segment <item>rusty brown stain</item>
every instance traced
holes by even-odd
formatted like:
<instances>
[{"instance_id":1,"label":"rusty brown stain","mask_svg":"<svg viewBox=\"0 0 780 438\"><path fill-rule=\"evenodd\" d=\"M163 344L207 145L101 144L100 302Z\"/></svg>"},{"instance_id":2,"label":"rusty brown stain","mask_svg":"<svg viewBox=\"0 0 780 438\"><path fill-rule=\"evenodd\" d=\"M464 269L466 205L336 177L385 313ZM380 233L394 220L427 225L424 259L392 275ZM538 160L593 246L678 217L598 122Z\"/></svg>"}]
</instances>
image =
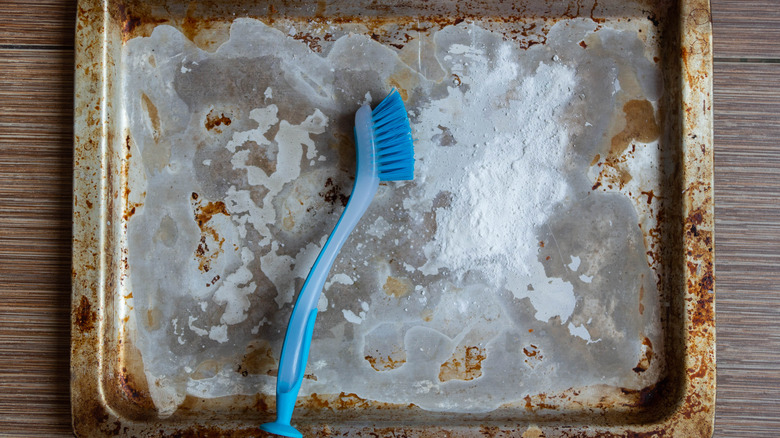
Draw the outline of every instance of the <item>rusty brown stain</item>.
<instances>
[{"instance_id":1,"label":"rusty brown stain","mask_svg":"<svg viewBox=\"0 0 780 438\"><path fill-rule=\"evenodd\" d=\"M86 296L81 296L79 304L74 311L74 324L78 327L81 332L87 332L93 330L97 317L96 312L92 310L92 307L90 302Z\"/></svg>"},{"instance_id":2,"label":"rusty brown stain","mask_svg":"<svg viewBox=\"0 0 780 438\"><path fill-rule=\"evenodd\" d=\"M640 193L641 195L645 195L647 198L647 204L650 205L655 197L656 197L653 190L648 190L650 191L641 191Z\"/></svg>"},{"instance_id":3,"label":"rusty brown stain","mask_svg":"<svg viewBox=\"0 0 780 438\"><path fill-rule=\"evenodd\" d=\"M136 16L128 15L126 7L123 3L119 2L117 6L119 14L119 20L122 24L122 32L125 34L131 34L140 23L141 19Z\"/></svg>"},{"instance_id":4,"label":"rusty brown stain","mask_svg":"<svg viewBox=\"0 0 780 438\"><path fill-rule=\"evenodd\" d=\"M644 349L644 353L637 365L637 366L633 368L633 371L637 373L641 373L648 370L654 354L652 343L649 338L645 337L642 342L642 344L645 348Z\"/></svg>"},{"instance_id":5,"label":"rusty brown stain","mask_svg":"<svg viewBox=\"0 0 780 438\"><path fill-rule=\"evenodd\" d=\"M159 309L155 308L150 308L152 309L147 309L146 315L146 319L147 325L150 330L156 330L160 328L162 313Z\"/></svg>"},{"instance_id":6,"label":"rusty brown stain","mask_svg":"<svg viewBox=\"0 0 780 438\"><path fill-rule=\"evenodd\" d=\"M283 219L282 224L284 229L288 231L292 230L295 226L295 222L292 211L288 209L287 208L287 212Z\"/></svg>"},{"instance_id":7,"label":"rusty brown stain","mask_svg":"<svg viewBox=\"0 0 780 438\"><path fill-rule=\"evenodd\" d=\"M600 154L596 154L590 163L590 166L593 166L597 164L601 158Z\"/></svg>"},{"instance_id":8,"label":"rusty brown stain","mask_svg":"<svg viewBox=\"0 0 780 438\"><path fill-rule=\"evenodd\" d=\"M692 213L689 217L689 218L688 222L694 225L701 225L703 221L703 216L702 212L697 210Z\"/></svg>"},{"instance_id":9,"label":"rusty brown stain","mask_svg":"<svg viewBox=\"0 0 780 438\"><path fill-rule=\"evenodd\" d=\"M619 157L634 140L646 143L652 142L659 138L660 134L660 129L656 121L655 112L651 103L646 100L630 100L624 105L623 110L625 114L625 128L619 133L612 138L611 143L610 156Z\"/></svg>"},{"instance_id":10,"label":"rusty brown stain","mask_svg":"<svg viewBox=\"0 0 780 438\"><path fill-rule=\"evenodd\" d=\"M316 410L351 410L377 408L383 409L386 408L399 408L404 405L376 402L364 399L353 393L340 392L339 394L320 394L314 393L309 396L300 398L296 406L309 411Z\"/></svg>"},{"instance_id":11,"label":"rusty brown stain","mask_svg":"<svg viewBox=\"0 0 780 438\"><path fill-rule=\"evenodd\" d=\"M532 426L522 433L521 438L546 438L546 436L543 431L539 428L535 426Z\"/></svg>"},{"instance_id":12,"label":"rusty brown stain","mask_svg":"<svg viewBox=\"0 0 780 438\"><path fill-rule=\"evenodd\" d=\"M321 192L319 192L319 196L326 202L334 206L339 204L345 208L349 200L349 196L344 194L340 185L335 183L332 178L328 177L324 185L325 189Z\"/></svg>"},{"instance_id":13,"label":"rusty brown stain","mask_svg":"<svg viewBox=\"0 0 780 438\"><path fill-rule=\"evenodd\" d=\"M579 45L584 49L586 49L588 47L587 43L583 40L579 42Z\"/></svg>"},{"instance_id":14,"label":"rusty brown stain","mask_svg":"<svg viewBox=\"0 0 780 438\"><path fill-rule=\"evenodd\" d=\"M688 369L690 379L698 379L703 377L707 374L709 369L707 365L706 361L702 361L699 366L698 369Z\"/></svg>"},{"instance_id":15,"label":"rusty brown stain","mask_svg":"<svg viewBox=\"0 0 780 438\"><path fill-rule=\"evenodd\" d=\"M219 115L212 109L207 115L205 120L204 125L207 130L213 130L217 127L223 125L228 126L233 122L230 118L224 115L224 113L219 113ZM220 129L216 131L221 132Z\"/></svg>"},{"instance_id":16,"label":"rusty brown stain","mask_svg":"<svg viewBox=\"0 0 780 438\"><path fill-rule=\"evenodd\" d=\"M222 214L226 216L230 216L230 214L227 210L226 205L221 201L217 201L213 202L209 202L204 205L199 205L197 210L198 210L195 217L198 224L201 227L205 225L212 219L214 215L218 214Z\"/></svg>"},{"instance_id":17,"label":"rusty brown stain","mask_svg":"<svg viewBox=\"0 0 780 438\"><path fill-rule=\"evenodd\" d=\"M129 221L129 220L136 212L137 207L141 205L141 204L134 203L128 205L129 208L127 209L123 215L123 219L125 222Z\"/></svg>"},{"instance_id":18,"label":"rusty brown stain","mask_svg":"<svg viewBox=\"0 0 780 438\"><path fill-rule=\"evenodd\" d=\"M381 372L398 368L406 363L405 351L397 350L386 356L379 354L375 356L369 355L364 356L364 358L371 366L375 370Z\"/></svg>"},{"instance_id":19,"label":"rusty brown stain","mask_svg":"<svg viewBox=\"0 0 780 438\"><path fill-rule=\"evenodd\" d=\"M94 405L91 410L91 414L94 419L99 423L103 423L109 420L109 416L103 406L98 405Z\"/></svg>"},{"instance_id":20,"label":"rusty brown stain","mask_svg":"<svg viewBox=\"0 0 780 438\"><path fill-rule=\"evenodd\" d=\"M142 399L148 397L148 394L143 391L139 390L134 383L134 377L123 367L118 377L119 384L124 392L128 399L133 400Z\"/></svg>"},{"instance_id":21,"label":"rusty brown stain","mask_svg":"<svg viewBox=\"0 0 780 438\"><path fill-rule=\"evenodd\" d=\"M160 129L160 120L159 113L157 108L148 96L144 93L141 94L142 107L148 116L153 129L153 135L156 141L158 140L161 134Z\"/></svg>"},{"instance_id":22,"label":"rusty brown stain","mask_svg":"<svg viewBox=\"0 0 780 438\"><path fill-rule=\"evenodd\" d=\"M194 217L201 231L201 235L199 243L195 251L195 258L199 264L198 268L202 272L209 272L211 268L211 262L215 260L223 251L222 247L226 239L220 237L216 229L207 224L216 214L222 214L229 217L230 215L223 201L207 202L198 201L199 197L197 193L193 192L191 196L194 203ZM210 248L207 241L209 234L217 245L217 248ZM210 283L206 283L206 287L210 287Z\"/></svg>"},{"instance_id":23,"label":"rusty brown stain","mask_svg":"<svg viewBox=\"0 0 780 438\"><path fill-rule=\"evenodd\" d=\"M419 83L419 76L410 69L399 69L387 79L388 84L397 89L403 101L407 101L409 98L409 92L415 88Z\"/></svg>"},{"instance_id":24,"label":"rusty brown stain","mask_svg":"<svg viewBox=\"0 0 780 438\"><path fill-rule=\"evenodd\" d=\"M292 35L293 39L300 41L306 44L312 52L318 53L322 52L322 48L320 44L320 37L315 36L308 32L299 32Z\"/></svg>"},{"instance_id":25,"label":"rusty brown stain","mask_svg":"<svg viewBox=\"0 0 780 438\"><path fill-rule=\"evenodd\" d=\"M346 409L357 407L362 407L364 408L370 406L370 402L367 400L360 397L353 393L349 393L341 392L338 397L338 402L336 408L341 410Z\"/></svg>"},{"instance_id":26,"label":"rusty brown stain","mask_svg":"<svg viewBox=\"0 0 780 438\"><path fill-rule=\"evenodd\" d=\"M644 309L643 300L645 292L644 285L640 283L639 298L639 314L643 316Z\"/></svg>"},{"instance_id":27,"label":"rusty brown stain","mask_svg":"<svg viewBox=\"0 0 780 438\"><path fill-rule=\"evenodd\" d=\"M531 411L536 411L540 409L556 410L559 407L554 404L547 401L548 397L546 393L541 393L534 396L529 395L523 396L524 404L524 409Z\"/></svg>"},{"instance_id":28,"label":"rusty brown stain","mask_svg":"<svg viewBox=\"0 0 780 438\"><path fill-rule=\"evenodd\" d=\"M325 14L327 7L327 0L317 0L317 7L315 12L315 16L321 18L325 16Z\"/></svg>"},{"instance_id":29,"label":"rusty brown stain","mask_svg":"<svg viewBox=\"0 0 780 438\"><path fill-rule=\"evenodd\" d=\"M533 344L529 344L527 347L523 347L522 352L527 358L523 359L524 363L533 368L537 364L544 359L544 355L542 354L541 350L537 345ZM530 328L529 333L534 332Z\"/></svg>"},{"instance_id":30,"label":"rusty brown stain","mask_svg":"<svg viewBox=\"0 0 780 438\"><path fill-rule=\"evenodd\" d=\"M245 376L250 374L255 375L269 375L277 370L278 362L273 353L273 350L269 342L265 340L259 340L251 343L247 346L247 350L238 366L237 372Z\"/></svg>"},{"instance_id":31,"label":"rusty brown stain","mask_svg":"<svg viewBox=\"0 0 780 438\"><path fill-rule=\"evenodd\" d=\"M486 357L484 348L474 346L467 347L458 347L449 360L441 365L438 378L442 383L451 380L460 380L469 381L478 378L482 376L482 362Z\"/></svg>"},{"instance_id":32,"label":"rusty brown stain","mask_svg":"<svg viewBox=\"0 0 780 438\"><path fill-rule=\"evenodd\" d=\"M409 279L402 277L396 277L388 276L385 281L383 286L383 290L386 295L395 297L396 298L401 298L407 295L411 292L413 288L413 284Z\"/></svg>"}]
</instances>

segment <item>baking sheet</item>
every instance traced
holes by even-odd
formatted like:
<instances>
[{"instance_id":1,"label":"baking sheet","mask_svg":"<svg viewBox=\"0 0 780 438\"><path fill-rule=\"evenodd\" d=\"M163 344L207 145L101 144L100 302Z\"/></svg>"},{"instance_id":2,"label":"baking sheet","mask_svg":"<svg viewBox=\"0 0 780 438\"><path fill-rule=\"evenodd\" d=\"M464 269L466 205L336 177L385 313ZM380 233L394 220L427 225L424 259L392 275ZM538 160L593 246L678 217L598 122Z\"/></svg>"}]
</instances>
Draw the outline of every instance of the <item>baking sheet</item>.
<instances>
[{"instance_id":1,"label":"baking sheet","mask_svg":"<svg viewBox=\"0 0 780 438\"><path fill-rule=\"evenodd\" d=\"M682 250L709 232L711 197L686 201L690 189L707 194L712 162L706 144L690 152L679 136L712 138L708 123L686 126L680 112L695 98L705 99L700 118L707 122L708 53L692 53L708 40L708 29L679 53L666 45L680 32L674 15L691 5L571 5L565 10L539 3L512 17L495 4L488 10L504 16L432 9L371 10L368 19L339 4L244 9L242 16L221 17L220 8L104 4L114 28L104 49L105 106L101 107L103 184L89 191L77 185L74 201L102 194L97 221L76 221L76 237L96 226L103 255L96 306L102 342L74 342L74 354L92 349L101 366L74 365L76 374L98 375L104 398L97 402L130 431L198 430L205 418L218 420L218 430L251 433L272 414L276 364L293 299L351 190L354 155L350 135L353 112L362 102L376 103L392 88L399 88L409 110L416 142L415 182L385 184L342 252L325 287L297 419L301 427L341 435L379 425L424 434L460 427L460 434L481 434L486 423L500 429L523 423L551 436L572 419L582 423L581 432L648 429L669 413L668 401L689 396L682 364L697 356L699 380L714 374L710 329L699 354L691 343L679 353L685 329L712 327L712 317L696 317L711 301L699 299L695 313L684 313L685 299L698 284L710 299L712 255ZM74 323L90 319L93 303L75 282ZM682 25L708 26L701 9L694 8ZM712 404L698 399L699 415L710 419ZM695 384L712 401L712 379ZM682 229L678 220L692 207L691 224ZM684 420L673 427L711 428ZM73 412L77 427L90 421Z\"/></svg>"}]
</instances>

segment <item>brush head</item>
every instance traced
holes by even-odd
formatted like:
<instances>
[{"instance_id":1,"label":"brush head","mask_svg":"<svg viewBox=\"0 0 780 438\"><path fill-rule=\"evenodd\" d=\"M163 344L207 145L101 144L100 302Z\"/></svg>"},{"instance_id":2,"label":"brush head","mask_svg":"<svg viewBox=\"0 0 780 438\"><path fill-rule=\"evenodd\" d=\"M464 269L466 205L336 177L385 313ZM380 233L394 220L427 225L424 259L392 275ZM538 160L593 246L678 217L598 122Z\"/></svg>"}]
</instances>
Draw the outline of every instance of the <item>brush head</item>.
<instances>
[{"instance_id":1,"label":"brush head","mask_svg":"<svg viewBox=\"0 0 780 438\"><path fill-rule=\"evenodd\" d=\"M375 159L378 169L380 181L412 180L414 176L414 150L410 124L407 113L400 95L394 88L389 95L372 111L373 134L376 150Z\"/></svg>"}]
</instances>

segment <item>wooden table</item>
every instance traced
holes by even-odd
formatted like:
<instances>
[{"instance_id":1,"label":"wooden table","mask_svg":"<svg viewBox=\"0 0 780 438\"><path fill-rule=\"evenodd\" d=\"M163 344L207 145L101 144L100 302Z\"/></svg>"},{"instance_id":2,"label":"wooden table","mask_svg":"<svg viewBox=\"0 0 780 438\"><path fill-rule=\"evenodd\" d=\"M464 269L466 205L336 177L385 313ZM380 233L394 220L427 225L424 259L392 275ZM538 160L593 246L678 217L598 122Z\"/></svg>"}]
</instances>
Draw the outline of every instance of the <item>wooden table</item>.
<instances>
[{"instance_id":1,"label":"wooden table","mask_svg":"<svg viewBox=\"0 0 780 438\"><path fill-rule=\"evenodd\" d=\"M69 338L72 145L73 44L75 0L0 0L0 436L70 436L69 375ZM718 377L716 437L780 437L780 1L712 0L715 41L715 125Z\"/></svg>"}]
</instances>

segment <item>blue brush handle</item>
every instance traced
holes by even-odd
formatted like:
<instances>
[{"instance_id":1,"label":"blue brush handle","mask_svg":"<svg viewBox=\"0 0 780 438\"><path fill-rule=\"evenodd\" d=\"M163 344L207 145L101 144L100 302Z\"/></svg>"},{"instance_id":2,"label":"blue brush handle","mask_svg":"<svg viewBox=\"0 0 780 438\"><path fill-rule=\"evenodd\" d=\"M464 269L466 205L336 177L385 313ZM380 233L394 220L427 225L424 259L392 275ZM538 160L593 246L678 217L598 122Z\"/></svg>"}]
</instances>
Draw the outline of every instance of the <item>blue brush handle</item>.
<instances>
[{"instance_id":1,"label":"blue brush handle","mask_svg":"<svg viewBox=\"0 0 780 438\"><path fill-rule=\"evenodd\" d=\"M289 426L295 402L301 386L308 357L317 310L317 305L327 276L340 250L350 234L374 198L380 181L377 167L374 162L375 146L372 131L371 108L365 104L356 114L355 132L357 163L355 183L347 205L339 220L316 260L306 280L294 306L283 345L278 374L276 391L277 417L275 423L262 427L270 432L288 436L301 436L298 432Z\"/></svg>"}]
</instances>

